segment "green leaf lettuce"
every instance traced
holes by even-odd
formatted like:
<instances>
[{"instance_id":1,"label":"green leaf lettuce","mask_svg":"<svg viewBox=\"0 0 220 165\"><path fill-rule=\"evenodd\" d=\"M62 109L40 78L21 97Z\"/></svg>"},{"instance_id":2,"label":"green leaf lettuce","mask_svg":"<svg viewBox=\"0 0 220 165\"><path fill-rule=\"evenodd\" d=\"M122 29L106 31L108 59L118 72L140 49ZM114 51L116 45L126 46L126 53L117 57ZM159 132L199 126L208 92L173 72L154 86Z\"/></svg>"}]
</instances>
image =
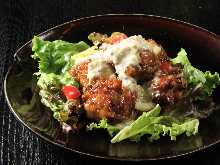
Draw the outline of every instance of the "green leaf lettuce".
<instances>
[{"instance_id":1,"label":"green leaf lettuce","mask_svg":"<svg viewBox=\"0 0 220 165\"><path fill-rule=\"evenodd\" d=\"M35 59L39 58L39 68L41 72L48 73L54 73L58 74L62 72L63 72L67 71L62 69L69 69L69 65L70 57L73 55L83 51L89 48L89 47L86 43L82 41L77 43L71 43L64 41L60 40L56 40L52 42L48 41L45 41L36 36L33 37L32 44L33 42L32 50L34 53L32 57Z\"/></svg>"},{"instance_id":2,"label":"green leaf lettuce","mask_svg":"<svg viewBox=\"0 0 220 165\"><path fill-rule=\"evenodd\" d=\"M184 75L187 81L187 84L191 87L196 87L196 86L200 88L200 92L198 96L195 97L196 100L203 100L205 99L212 94L213 90L220 84L220 78L218 73L216 71L213 75L210 71L203 72L196 68L192 66L188 59L186 51L183 49L181 49L176 58L170 60L174 63L172 64L177 64L179 63L183 65L184 67Z\"/></svg>"},{"instance_id":3,"label":"green leaf lettuce","mask_svg":"<svg viewBox=\"0 0 220 165\"><path fill-rule=\"evenodd\" d=\"M107 129L111 136L117 133L112 139L111 142L114 143L127 139L134 141L139 141L143 135L148 135L148 139L149 141L158 140L162 134L163 136L167 135L170 136L171 140L176 140L176 137L184 133L188 136L194 135L198 132L199 120L197 119L188 119L184 121L178 121L175 119L171 117L167 116L161 116L160 113L161 109L159 105L156 106L156 107L151 110L147 112L145 112L134 121L128 124L123 127L119 127L108 124L106 120L101 120L99 124L93 123L88 126L88 130L99 129Z\"/></svg>"},{"instance_id":4,"label":"green leaf lettuce","mask_svg":"<svg viewBox=\"0 0 220 165\"><path fill-rule=\"evenodd\" d=\"M79 84L73 78L70 74L69 70L72 65L72 61L71 58L76 55L88 49L89 47L85 42L71 43L64 41L60 40L56 40L52 42L43 40L36 36L32 40L33 47L32 45L32 50L34 53L31 58L38 59L39 65L39 72L35 74L38 76L38 80L37 84L40 89L39 94L41 97L41 102L48 107L53 111L54 118L61 122L61 123L67 121L69 112L68 104L70 103L62 97L61 90L62 86L67 85L73 85L79 88Z\"/></svg>"}]
</instances>

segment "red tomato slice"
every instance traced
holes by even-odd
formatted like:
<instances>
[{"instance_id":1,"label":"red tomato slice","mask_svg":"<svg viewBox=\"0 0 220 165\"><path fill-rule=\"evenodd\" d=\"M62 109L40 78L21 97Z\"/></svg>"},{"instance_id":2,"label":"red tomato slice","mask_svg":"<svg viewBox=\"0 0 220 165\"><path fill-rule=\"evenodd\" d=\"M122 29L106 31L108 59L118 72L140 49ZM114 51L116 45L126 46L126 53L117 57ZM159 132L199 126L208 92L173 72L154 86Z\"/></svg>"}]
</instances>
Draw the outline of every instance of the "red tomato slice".
<instances>
[{"instance_id":1,"label":"red tomato slice","mask_svg":"<svg viewBox=\"0 0 220 165\"><path fill-rule=\"evenodd\" d=\"M65 85L67 86L63 86L62 90L64 94L68 100L75 99L79 97L81 95L79 89L77 87L70 85Z\"/></svg>"}]
</instances>

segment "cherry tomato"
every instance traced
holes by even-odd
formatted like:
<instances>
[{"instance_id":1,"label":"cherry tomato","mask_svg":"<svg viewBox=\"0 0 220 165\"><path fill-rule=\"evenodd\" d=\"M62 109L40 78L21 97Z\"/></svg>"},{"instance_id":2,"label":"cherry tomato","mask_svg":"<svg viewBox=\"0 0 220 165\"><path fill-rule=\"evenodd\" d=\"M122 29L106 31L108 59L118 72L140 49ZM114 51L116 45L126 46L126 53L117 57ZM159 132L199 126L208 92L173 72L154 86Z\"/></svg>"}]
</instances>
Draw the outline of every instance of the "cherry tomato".
<instances>
[{"instance_id":1,"label":"cherry tomato","mask_svg":"<svg viewBox=\"0 0 220 165\"><path fill-rule=\"evenodd\" d=\"M164 72L170 72L172 69L172 67L170 63L168 62L164 62L160 65L160 69Z\"/></svg>"},{"instance_id":2,"label":"cherry tomato","mask_svg":"<svg viewBox=\"0 0 220 165\"><path fill-rule=\"evenodd\" d=\"M67 86L63 86L62 90L64 94L68 100L75 99L79 97L81 95L79 89L77 87L70 85L65 85Z\"/></svg>"},{"instance_id":3,"label":"cherry tomato","mask_svg":"<svg viewBox=\"0 0 220 165\"><path fill-rule=\"evenodd\" d=\"M118 34L120 35L116 35L111 38L112 45L113 44L119 43L121 40L128 38L125 34Z\"/></svg>"}]
</instances>

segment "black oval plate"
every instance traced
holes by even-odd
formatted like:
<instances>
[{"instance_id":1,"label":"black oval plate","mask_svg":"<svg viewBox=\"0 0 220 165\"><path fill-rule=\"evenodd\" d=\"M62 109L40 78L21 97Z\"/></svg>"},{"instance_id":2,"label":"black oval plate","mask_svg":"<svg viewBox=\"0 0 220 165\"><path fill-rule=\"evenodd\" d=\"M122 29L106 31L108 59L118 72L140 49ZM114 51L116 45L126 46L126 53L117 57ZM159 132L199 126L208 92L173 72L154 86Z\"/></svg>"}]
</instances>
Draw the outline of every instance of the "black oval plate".
<instances>
[{"instance_id":1,"label":"black oval plate","mask_svg":"<svg viewBox=\"0 0 220 165\"><path fill-rule=\"evenodd\" d=\"M16 52L15 57L15 62L10 68L5 78L4 87L6 97L9 107L19 121L35 133L47 141L64 148L83 154L101 158L127 160L153 160L170 158L188 154L211 146L220 142L220 114L217 112L208 119L201 122L198 135L190 137L182 136L178 137L177 141L171 141L165 137L158 141L153 143L145 141L138 143L125 141L117 144L111 144L108 134L102 131L94 132L82 132L76 135L62 133L60 126L52 117L50 112L46 107L41 104L40 99L36 92L36 77L32 74L37 71L37 63L31 59L31 40ZM135 15L130 15L118 14L116 15L108 15L89 17L76 20L57 26L42 33L39 36L46 40L53 40L60 39L72 42L76 42L83 40L88 42L87 37L89 33L94 32L110 33L116 31L124 32L129 35L140 34L148 38L153 38L165 48L170 56L175 56L182 46L190 55L189 57L193 64L203 70L220 71L220 37L204 29L190 24L175 20L157 16ZM219 93L219 88L215 94L216 101L220 92Z\"/></svg>"}]
</instances>

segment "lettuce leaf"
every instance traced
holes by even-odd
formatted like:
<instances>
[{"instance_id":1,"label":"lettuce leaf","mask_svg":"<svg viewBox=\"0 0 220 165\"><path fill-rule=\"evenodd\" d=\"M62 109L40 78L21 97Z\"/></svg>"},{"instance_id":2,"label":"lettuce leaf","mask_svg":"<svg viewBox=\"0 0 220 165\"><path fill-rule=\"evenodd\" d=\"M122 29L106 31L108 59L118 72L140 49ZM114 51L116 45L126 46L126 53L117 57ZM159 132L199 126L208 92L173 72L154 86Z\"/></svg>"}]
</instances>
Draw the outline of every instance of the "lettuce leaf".
<instances>
[{"instance_id":1,"label":"lettuce leaf","mask_svg":"<svg viewBox=\"0 0 220 165\"><path fill-rule=\"evenodd\" d=\"M159 105L158 105L150 111L146 113L147 112L143 112L143 114L136 120L128 126L122 129L111 141L112 143L119 142L123 140L139 134L140 133L141 133L146 125L146 124L150 125L150 124L155 122L156 123L152 118L152 117L160 115L159 114L161 109ZM159 120L158 117L157 120Z\"/></svg>"},{"instance_id":2,"label":"lettuce leaf","mask_svg":"<svg viewBox=\"0 0 220 165\"><path fill-rule=\"evenodd\" d=\"M175 123L172 118L165 116L161 116L163 117L158 117L152 118L152 123L149 124L145 126L139 134L129 138L131 140L136 141L140 141L140 140L143 135L150 135L150 137L148 137L148 140L152 142L153 141L160 139L161 134L162 135L164 136L166 135L170 136L171 140L176 140L176 137L184 133L188 136L194 135L198 133L199 120L197 119L190 119L185 121L181 123ZM169 122L167 123L171 124L170 126L166 124L160 124L163 123L163 120L168 120ZM169 121L170 120L172 121Z\"/></svg>"},{"instance_id":3,"label":"lettuce leaf","mask_svg":"<svg viewBox=\"0 0 220 165\"><path fill-rule=\"evenodd\" d=\"M189 136L194 135L198 133L199 120L197 119L190 119L180 124L174 123L172 123L172 127L169 127L169 135L171 138L171 140L176 140L176 136L177 136L184 133L184 131L187 136Z\"/></svg>"},{"instance_id":4,"label":"lettuce leaf","mask_svg":"<svg viewBox=\"0 0 220 165\"><path fill-rule=\"evenodd\" d=\"M124 122L113 125L109 124L106 119L102 119L98 124L94 122L87 126L87 131L91 131L97 129L106 129L108 132L110 136L114 136L116 132L117 133L118 132L126 126L131 124L133 122L132 120L124 121Z\"/></svg>"},{"instance_id":5,"label":"lettuce leaf","mask_svg":"<svg viewBox=\"0 0 220 165\"><path fill-rule=\"evenodd\" d=\"M113 143L119 142L125 139L129 139L135 141L139 141L143 135L151 135L148 138L149 141L152 141L160 139L160 135L162 134L163 136L167 135L171 137L171 140L176 140L176 137L181 134L186 133L187 136L195 135L198 131L199 121L198 119L189 119L185 121L181 122L175 119L168 116L161 116L157 113L155 113L159 116L152 116L149 114L153 112L160 112L160 108L158 104L154 109L149 112L145 112L134 122L130 125L121 130L111 141Z\"/></svg>"},{"instance_id":6,"label":"lettuce leaf","mask_svg":"<svg viewBox=\"0 0 220 165\"><path fill-rule=\"evenodd\" d=\"M197 100L203 100L209 96L211 96L214 90L220 83L220 78L218 73L216 71L213 75L210 71L206 71L204 74L204 76L206 80L204 84L203 83L202 91L200 95L201 96L196 97Z\"/></svg>"},{"instance_id":7,"label":"lettuce leaf","mask_svg":"<svg viewBox=\"0 0 220 165\"><path fill-rule=\"evenodd\" d=\"M180 64L185 65L190 64L189 60L188 59L186 51L182 48L180 48L182 49L178 52L177 57L176 57L170 60L175 64L180 63Z\"/></svg>"},{"instance_id":8,"label":"lettuce leaf","mask_svg":"<svg viewBox=\"0 0 220 165\"><path fill-rule=\"evenodd\" d=\"M187 81L188 86L191 87L197 87L201 90L199 90L199 96L198 94L195 98L195 100L205 100L209 95L210 97L212 93L217 86L218 85L220 84L220 78L218 73L216 71L213 75L210 71L203 72L196 68L192 66L188 59L186 51L183 49L181 49L176 58L172 59L171 60L173 64L177 64L179 63L183 65L184 67L184 75Z\"/></svg>"},{"instance_id":9,"label":"lettuce leaf","mask_svg":"<svg viewBox=\"0 0 220 165\"><path fill-rule=\"evenodd\" d=\"M40 59L39 62L39 68L41 72L48 73L54 73L59 74L68 70L70 66L69 62L72 55L83 51L89 48L89 47L85 42L71 43L64 41L60 40L56 40L52 42L48 41L45 41L36 36L33 37L32 44L33 42L32 51L35 53L31 56L35 59Z\"/></svg>"},{"instance_id":10,"label":"lettuce leaf","mask_svg":"<svg viewBox=\"0 0 220 165\"><path fill-rule=\"evenodd\" d=\"M106 129L111 137L112 136L113 136L114 133L119 131L120 129L119 127L108 124L106 119L102 119L98 124L96 123L91 123L91 124L87 126L87 130L92 131L90 130L97 129Z\"/></svg>"},{"instance_id":11,"label":"lettuce leaf","mask_svg":"<svg viewBox=\"0 0 220 165\"><path fill-rule=\"evenodd\" d=\"M41 102L50 109L53 113L54 118L61 122L65 122L68 120L69 108L69 102L62 97L61 89L63 85L73 85L79 88L79 84L72 77L68 71L72 65L71 57L76 55L83 51L87 50L90 47L86 43L82 42L74 43L65 42L67 41L56 40L52 42L43 40L35 36L32 41L33 44L32 49L34 53L31 57L39 60L39 72L34 74L38 75L38 80L37 84L40 89L39 94L41 97Z\"/></svg>"},{"instance_id":12,"label":"lettuce leaf","mask_svg":"<svg viewBox=\"0 0 220 165\"><path fill-rule=\"evenodd\" d=\"M51 87L55 87L55 88L59 89L64 85L73 85L77 87L79 87L79 83L75 81L74 80L68 72L65 73L61 75L59 75L52 73L41 73L41 74L38 80L37 84L41 89L45 89L45 90Z\"/></svg>"},{"instance_id":13,"label":"lettuce leaf","mask_svg":"<svg viewBox=\"0 0 220 165\"><path fill-rule=\"evenodd\" d=\"M197 119L187 119L184 121L179 121L174 118L167 116L161 116L160 113L161 109L159 105L156 105L153 109L147 112L143 112L143 113L139 118L132 122L125 124L124 125L120 127L117 125L111 125L107 123L107 120L101 120L99 124L93 123L91 123L88 127L87 125L87 130L100 129L106 129L112 137L116 132L117 134L112 138L111 142L114 143L119 142L123 140L128 139L132 141L140 141L141 137L145 135L149 135L148 140L152 141L160 139L160 136L163 135L163 136L167 135L171 137L171 140L176 140L176 137L184 133L188 136L194 135L198 132L199 120Z\"/></svg>"}]
</instances>

